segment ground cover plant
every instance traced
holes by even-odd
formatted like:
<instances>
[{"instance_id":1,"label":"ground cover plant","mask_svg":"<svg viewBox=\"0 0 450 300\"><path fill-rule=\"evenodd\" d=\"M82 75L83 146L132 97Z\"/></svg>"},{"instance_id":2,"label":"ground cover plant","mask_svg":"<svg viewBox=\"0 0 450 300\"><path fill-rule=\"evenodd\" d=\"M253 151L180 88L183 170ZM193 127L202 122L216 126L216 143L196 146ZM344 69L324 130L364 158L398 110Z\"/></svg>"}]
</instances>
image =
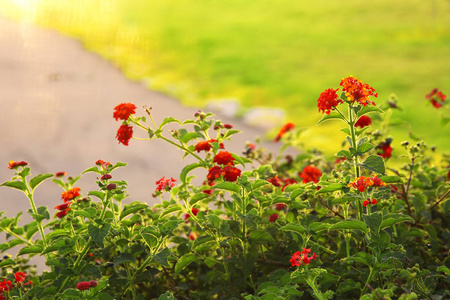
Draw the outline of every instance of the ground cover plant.
<instances>
[{"instance_id":1,"label":"ground cover plant","mask_svg":"<svg viewBox=\"0 0 450 300\"><path fill-rule=\"evenodd\" d=\"M394 1L383 0L370 3L352 0L331 3L327 1L296 1L290 0L270 1L266 0L248 1L233 0L225 1L194 0L180 1L140 1L118 0L96 1L63 1L59 0L23 1L0 0L1 14L29 20L41 25L58 30L82 41L87 48L98 53L121 68L128 77L143 81L153 88L173 95L187 105L205 105L209 99L232 98L238 99L244 107L265 106L277 106L285 109L289 120L301 127L308 127L316 120L314 101L318 88L332 85L335 79L347 74L356 74L375 84L383 99L395 92L404 111L395 110L390 121L401 126L390 128L399 140L410 139L408 131L427 138L442 149L450 148L450 143L446 137L450 134L449 125L433 132L427 129L439 127L439 121L423 100L423 96L435 86L448 87L449 78L450 35L449 2L444 0L424 1ZM318 127L310 128L303 133L302 138L330 154L337 152L343 135L337 132L332 143L319 138L331 130L328 124Z\"/></svg>"},{"instance_id":2,"label":"ground cover plant","mask_svg":"<svg viewBox=\"0 0 450 300\"><path fill-rule=\"evenodd\" d=\"M318 124L334 119L344 124L342 130L347 136L343 149L330 161L317 151L302 151L296 156L272 155L254 144L248 143L240 154L227 152L223 143L239 133L233 126L214 119L212 114L199 111L190 119L181 121L169 116L156 125L151 115L157 113L157 108L139 108L131 103L121 103L114 108L113 118L120 123L116 136L119 143L132 148L136 140L162 139L181 150L181 155L195 157L196 161L185 166L180 174L162 174L150 192L162 201L154 206L139 202L125 202L127 183L123 178L116 178L114 170L127 165L120 162L112 163L99 160L77 177L69 177L63 172L32 175L32 167L25 161L11 161L8 166L14 176L0 185L21 191L30 201L29 213L35 220L22 226L19 222L21 214L11 218L1 215L0 230L6 233L6 241L1 244L0 299L334 299L445 299L449 297L450 268L449 259L450 157L444 154L442 163L434 164L425 142L401 142L408 154L408 163L398 168L391 168L389 159L396 150L382 131L371 129L371 124L386 113L376 103L378 95L374 88L351 75L341 80L340 85L324 90L317 99L317 106L322 117ZM55 200L55 208L35 207L34 192L44 180L50 179L62 188L61 200ZM289 146L297 143L298 129L292 122L280 129L275 141ZM76 184L81 175L91 172L97 173L98 190L86 191ZM33 255L43 255L50 270L35 275L27 261ZM435 88L427 97L433 106L449 106L445 94ZM15 257L4 254L13 247L20 249Z\"/></svg>"}]
</instances>

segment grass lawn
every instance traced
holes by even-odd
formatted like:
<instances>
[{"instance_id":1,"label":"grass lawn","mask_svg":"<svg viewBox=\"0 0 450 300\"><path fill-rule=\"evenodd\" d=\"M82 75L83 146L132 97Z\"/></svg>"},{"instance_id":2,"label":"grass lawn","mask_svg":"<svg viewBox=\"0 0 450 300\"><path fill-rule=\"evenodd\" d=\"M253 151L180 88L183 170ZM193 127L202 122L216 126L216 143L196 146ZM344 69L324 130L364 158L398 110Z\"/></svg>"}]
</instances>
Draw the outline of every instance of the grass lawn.
<instances>
[{"instance_id":1,"label":"grass lawn","mask_svg":"<svg viewBox=\"0 0 450 300\"><path fill-rule=\"evenodd\" d=\"M450 125L441 126L437 110L426 102L423 96L436 86L450 96L450 0L423 1L413 0L380 0L368 2L355 0L333 1L270 0L154 0L115 0L107 1L77 0L57 0L23 1L0 0L1 14L14 18L28 19L45 27L54 28L68 35L82 40L87 48L98 53L120 67L128 77L148 83L149 87L174 95L187 105L204 105L212 99L235 98L245 107L262 106L273 106L285 108L289 120L301 127L313 127L302 135L305 144L319 147L329 153L339 150L341 138L335 123L314 127L321 116L317 113L317 97L326 88L338 88L341 77L353 75L374 87L379 92L378 103L384 102L391 93L396 93L403 111L392 115L393 120L404 120L410 124L397 127L390 132L394 137L393 146L399 148L409 131L424 137L429 145L436 144L441 150L450 149Z\"/></svg>"}]
</instances>

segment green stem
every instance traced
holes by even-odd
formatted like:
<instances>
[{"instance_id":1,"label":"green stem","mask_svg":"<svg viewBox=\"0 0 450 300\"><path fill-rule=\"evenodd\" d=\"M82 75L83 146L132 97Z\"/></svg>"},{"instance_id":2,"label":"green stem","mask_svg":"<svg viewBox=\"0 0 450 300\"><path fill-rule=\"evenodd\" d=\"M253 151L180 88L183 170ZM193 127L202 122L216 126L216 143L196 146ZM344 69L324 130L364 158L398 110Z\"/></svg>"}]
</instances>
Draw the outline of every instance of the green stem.
<instances>
[{"instance_id":1,"label":"green stem","mask_svg":"<svg viewBox=\"0 0 450 300\"><path fill-rule=\"evenodd\" d=\"M352 141L352 145L351 145L355 150L356 151L357 146L356 142L356 138L354 125L355 121L353 118L353 112L352 107L353 106L349 105L349 120L348 124L350 128L351 137ZM354 165L356 178L360 176L360 170L357 164L358 162L358 157L355 153L354 156Z\"/></svg>"},{"instance_id":2,"label":"green stem","mask_svg":"<svg viewBox=\"0 0 450 300\"><path fill-rule=\"evenodd\" d=\"M368 267L370 268L370 272L368 277L364 285L364 287L361 293L361 296L364 295L367 289L368 285L370 282L373 276L373 269L372 267Z\"/></svg>"},{"instance_id":3,"label":"green stem","mask_svg":"<svg viewBox=\"0 0 450 300\"><path fill-rule=\"evenodd\" d=\"M0 228L1 231L5 231L7 233L19 239L28 245L32 245L33 243L29 240L27 240L21 236L12 231L9 228L1 227Z\"/></svg>"},{"instance_id":4,"label":"green stem","mask_svg":"<svg viewBox=\"0 0 450 300\"><path fill-rule=\"evenodd\" d=\"M26 186L27 186L27 190L25 191L24 191L26 195L30 202L32 208L33 214L38 215L37 209L34 202L33 193L29 191L29 189L27 183L26 184L25 179L23 179ZM47 243L44 231L42 225L42 220L36 220L38 228L40 232L42 239L44 247L45 248L47 247Z\"/></svg>"},{"instance_id":5,"label":"green stem","mask_svg":"<svg viewBox=\"0 0 450 300\"><path fill-rule=\"evenodd\" d=\"M126 271L129 281L128 283L131 288L132 293L133 297L133 299L137 299L137 296L135 287L134 282L134 278L131 274L129 267L129 263L126 263L125 266Z\"/></svg>"},{"instance_id":6,"label":"green stem","mask_svg":"<svg viewBox=\"0 0 450 300\"><path fill-rule=\"evenodd\" d=\"M323 294L323 293L319 291L316 285L315 280L316 279L311 279L311 277L308 277L306 280L307 284L312 288L314 294L317 298L319 300L327 300L327 299Z\"/></svg>"}]
</instances>

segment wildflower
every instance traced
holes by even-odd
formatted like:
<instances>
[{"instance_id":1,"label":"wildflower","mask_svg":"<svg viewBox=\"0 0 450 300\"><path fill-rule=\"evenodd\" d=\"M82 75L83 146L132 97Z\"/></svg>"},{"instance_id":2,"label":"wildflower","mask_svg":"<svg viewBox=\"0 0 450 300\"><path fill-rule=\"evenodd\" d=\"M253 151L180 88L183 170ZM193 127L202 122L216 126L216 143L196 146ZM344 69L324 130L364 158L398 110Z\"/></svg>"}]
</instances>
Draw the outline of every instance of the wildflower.
<instances>
[{"instance_id":1,"label":"wildflower","mask_svg":"<svg viewBox=\"0 0 450 300\"><path fill-rule=\"evenodd\" d=\"M121 125L117 132L116 138L118 139L119 143L121 143L126 146L128 146L129 141L132 137L133 133L132 126L126 125Z\"/></svg>"},{"instance_id":2,"label":"wildflower","mask_svg":"<svg viewBox=\"0 0 450 300\"><path fill-rule=\"evenodd\" d=\"M287 124L283 125L276 137L275 136L274 142L278 142L287 132L292 130L295 126L295 124L291 123L285 123Z\"/></svg>"},{"instance_id":3,"label":"wildflower","mask_svg":"<svg viewBox=\"0 0 450 300\"><path fill-rule=\"evenodd\" d=\"M276 176L268 179L267 181L272 184L272 185L277 187L281 187L283 183L283 180L279 178L278 178L277 174Z\"/></svg>"},{"instance_id":4,"label":"wildflower","mask_svg":"<svg viewBox=\"0 0 450 300\"><path fill-rule=\"evenodd\" d=\"M63 201L64 199L64 202L67 202L72 200L79 196L80 196L80 192L79 194L80 188L76 187L71 189L67 191L66 191L61 194L62 198Z\"/></svg>"},{"instance_id":5,"label":"wildflower","mask_svg":"<svg viewBox=\"0 0 450 300\"><path fill-rule=\"evenodd\" d=\"M364 115L360 117L354 125L356 127L365 128L363 127L370 126L372 123L372 121L370 117Z\"/></svg>"},{"instance_id":6,"label":"wildflower","mask_svg":"<svg viewBox=\"0 0 450 300\"><path fill-rule=\"evenodd\" d=\"M100 178L103 182L103 180L107 180L112 178L113 177L109 174L105 174Z\"/></svg>"},{"instance_id":7,"label":"wildflower","mask_svg":"<svg viewBox=\"0 0 450 300\"><path fill-rule=\"evenodd\" d=\"M211 139L208 141L204 141L197 143L196 147L195 145L195 150L198 152L203 151L207 152L211 150L212 146L211 144L214 142L218 142L217 141L216 139ZM224 147L223 143L220 143L219 147L220 149L224 149Z\"/></svg>"},{"instance_id":8,"label":"wildflower","mask_svg":"<svg viewBox=\"0 0 450 300\"><path fill-rule=\"evenodd\" d=\"M300 174L299 172L299 176L303 181L303 183L307 183L313 181L311 182L317 183L322 175L320 170L313 166L306 166Z\"/></svg>"},{"instance_id":9,"label":"wildflower","mask_svg":"<svg viewBox=\"0 0 450 300\"><path fill-rule=\"evenodd\" d=\"M313 253L310 257L309 254L311 251L311 249L309 249L303 248L303 250L302 252L298 251L293 254L290 260L292 266L301 266L301 264L304 264L309 265L310 261L312 260L316 260L317 256L316 253Z\"/></svg>"},{"instance_id":10,"label":"wildflower","mask_svg":"<svg viewBox=\"0 0 450 300\"><path fill-rule=\"evenodd\" d=\"M222 170L222 174L225 181L232 182L236 181L238 177L242 176L241 175L241 170L235 167L227 166L225 166Z\"/></svg>"},{"instance_id":11,"label":"wildflower","mask_svg":"<svg viewBox=\"0 0 450 300\"><path fill-rule=\"evenodd\" d=\"M106 188L110 190L115 190L117 188L116 184L112 183L106 186Z\"/></svg>"},{"instance_id":12,"label":"wildflower","mask_svg":"<svg viewBox=\"0 0 450 300\"><path fill-rule=\"evenodd\" d=\"M368 200L364 200L362 205L364 206L362 207L366 207L370 202Z\"/></svg>"},{"instance_id":13,"label":"wildflower","mask_svg":"<svg viewBox=\"0 0 450 300\"><path fill-rule=\"evenodd\" d=\"M229 124L225 124L223 125L225 129L232 129L233 127L233 125Z\"/></svg>"},{"instance_id":14,"label":"wildflower","mask_svg":"<svg viewBox=\"0 0 450 300\"><path fill-rule=\"evenodd\" d=\"M446 95L444 94L436 88L434 88L430 93L425 96L426 99L430 101L433 106L438 109L438 108L442 107L445 103L446 97Z\"/></svg>"},{"instance_id":15,"label":"wildflower","mask_svg":"<svg viewBox=\"0 0 450 300\"><path fill-rule=\"evenodd\" d=\"M373 177L371 179L373 183L373 186L379 187L382 186L386 186L388 185L384 182L379 178L378 178L376 174L373 174Z\"/></svg>"},{"instance_id":16,"label":"wildflower","mask_svg":"<svg viewBox=\"0 0 450 300\"><path fill-rule=\"evenodd\" d=\"M342 99L338 99L338 97L337 93L338 89L335 90L331 88L329 88L320 94L318 101L318 106L319 112L322 111L322 113L330 114L331 110L334 110L337 105L344 102L343 101Z\"/></svg>"},{"instance_id":17,"label":"wildflower","mask_svg":"<svg viewBox=\"0 0 450 300\"><path fill-rule=\"evenodd\" d=\"M101 166L106 163L104 162L106 161L101 160L97 160L95 163L96 165Z\"/></svg>"},{"instance_id":18,"label":"wildflower","mask_svg":"<svg viewBox=\"0 0 450 300\"><path fill-rule=\"evenodd\" d=\"M210 168L207 177L208 181L211 182L219 178L222 174L222 168L218 166L213 166L215 167Z\"/></svg>"},{"instance_id":19,"label":"wildflower","mask_svg":"<svg viewBox=\"0 0 450 300\"><path fill-rule=\"evenodd\" d=\"M368 100L369 96L373 96L377 97L379 95L375 93L375 89L371 87L367 84L356 78L352 76L350 76L342 79L340 84L346 96L348 101L351 101L352 103L357 102L366 107L368 103L375 105L374 102Z\"/></svg>"},{"instance_id":20,"label":"wildflower","mask_svg":"<svg viewBox=\"0 0 450 300\"><path fill-rule=\"evenodd\" d=\"M282 189L283 193L285 189L288 185L289 185L297 183L298 182L294 179L288 178L286 179L285 179L283 188Z\"/></svg>"},{"instance_id":21,"label":"wildflower","mask_svg":"<svg viewBox=\"0 0 450 300\"><path fill-rule=\"evenodd\" d=\"M199 234L195 232L191 232L189 235L189 240L194 241L199 235Z\"/></svg>"},{"instance_id":22,"label":"wildflower","mask_svg":"<svg viewBox=\"0 0 450 300\"><path fill-rule=\"evenodd\" d=\"M192 208L191 211L191 212L194 216L198 216L197 215L200 210L196 208ZM184 215L184 219L185 221L191 217L191 215L187 213L187 214Z\"/></svg>"},{"instance_id":23,"label":"wildflower","mask_svg":"<svg viewBox=\"0 0 450 300\"><path fill-rule=\"evenodd\" d=\"M86 281L81 281L76 284L76 288L81 291L86 290L88 290L91 286L90 282Z\"/></svg>"},{"instance_id":24,"label":"wildflower","mask_svg":"<svg viewBox=\"0 0 450 300\"><path fill-rule=\"evenodd\" d=\"M364 200L362 205L364 206L362 207L365 207L370 204L374 205L377 204L377 200L375 199L370 200L370 198L366 199L368 200Z\"/></svg>"},{"instance_id":25,"label":"wildflower","mask_svg":"<svg viewBox=\"0 0 450 300\"><path fill-rule=\"evenodd\" d=\"M66 172L61 171L61 172L54 173L56 174L53 176L58 177L62 177L66 175Z\"/></svg>"},{"instance_id":26,"label":"wildflower","mask_svg":"<svg viewBox=\"0 0 450 300\"><path fill-rule=\"evenodd\" d=\"M27 276L27 274L23 272L17 272L14 274L15 280L17 283L21 283L25 281L25 279Z\"/></svg>"},{"instance_id":27,"label":"wildflower","mask_svg":"<svg viewBox=\"0 0 450 300\"><path fill-rule=\"evenodd\" d=\"M234 164L234 162L232 162L236 159L232 156L232 154L227 151L221 151L215 155L213 162L214 162L220 165L224 165L233 166Z\"/></svg>"},{"instance_id":28,"label":"wildflower","mask_svg":"<svg viewBox=\"0 0 450 300\"><path fill-rule=\"evenodd\" d=\"M135 109L137 108L134 104L128 103L121 103L114 108L115 112L114 112L113 116L118 122L118 119L124 120L128 120L128 119L131 114L135 114Z\"/></svg>"},{"instance_id":29,"label":"wildflower","mask_svg":"<svg viewBox=\"0 0 450 300\"><path fill-rule=\"evenodd\" d=\"M9 280L4 279L3 282L0 282L0 292L7 292L11 291L11 290L13 286L12 282Z\"/></svg>"},{"instance_id":30,"label":"wildflower","mask_svg":"<svg viewBox=\"0 0 450 300\"><path fill-rule=\"evenodd\" d=\"M348 185L348 187L352 187L356 189L361 192L364 192L366 188L374 186L377 187L383 186L387 186L385 182L378 178L376 174L374 174L372 178L368 177L361 176L357 178L352 182Z\"/></svg>"},{"instance_id":31,"label":"wildflower","mask_svg":"<svg viewBox=\"0 0 450 300\"><path fill-rule=\"evenodd\" d=\"M72 203L70 202L65 203L60 205L58 205L54 208L60 210L65 210L69 208Z\"/></svg>"},{"instance_id":32,"label":"wildflower","mask_svg":"<svg viewBox=\"0 0 450 300\"><path fill-rule=\"evenodd\" d=\"M28 165L28 163L24 161L17 161L19 162L10 161L9 164L8 168L11 169L16 169L20 166L23 166L21 167Z\"/></svg>"},{"instance_id":33,"label":"wildflower","mask_svg":"<svg viewBox=\"0 0 450 300\"><path fill-rule=\"evenodd\" d=\"M270 222L274 222L279 218L278 214L274 213L271 215L270 214L269 221Z\"/></svg>"},{"instance_id":34,"label":"wildflower","mask_svg":"<svg viewBox=\"0 0 450 300\"><path fill-rule=\"evenodd\" d=\"M377 200L376 199L372 199L371 205L372 204L373 205L377 204Z\"/></svg>"},{"instance_id":35,"label":"wildflower","mask_svg":"<svg viewBox=\"0 0 450 300\"><path fill-rule=\"evenodd\" d=\"M283 203L279 203L275 205L275 209L278 210L283 210L286 206L287 205Z\"/></svg>"},{"instance_id":36,"label":"wildflower","mask_svg":"<svg viewBox=\"0 0 450 300\"><path fill-rule=\"evenodd\" d=\"M172 178L168 179L165 179L165 176L160 179L161 180L156 181L156 186L157 184L156 191L156 192L160 192L164 190L166 191L170 191L172 187L174 187L177 180Z\"/></svg>"},{"instance_id":37,"label":"wildflower","mask_svg":"<svg viewBox=\"0 0 450 300\"><path fill-rule=\"evenodd\" d=\"M68 214L68 212L72 209L68 208L64 210L62 210L55 215L59 218L62 218Z\"/></svg>"},{"instance_id":38,"label":"wildflower","mask_svg":"<svg viewBox=\"0 0 450 300\"><path fill-rule=\"evenodd\" d=\"M377 154L384 158L389 158L393 155L391 154L393 149L391 146L392 139L386 139L386 141L385 142L381 142L376 148L380 149L382 151L377 153Z\"/></svg>"},{"instance_id":39,"label":"wildflower","mask_svg":"<svg viewBox=\"0 0 450 300\"><path fill-rule=\"evenodd\" d=\"M98 284L98 282L94 280L90 280L92 281L89 281L90 287L96 287Z\"/></svg>"}]
</instances>

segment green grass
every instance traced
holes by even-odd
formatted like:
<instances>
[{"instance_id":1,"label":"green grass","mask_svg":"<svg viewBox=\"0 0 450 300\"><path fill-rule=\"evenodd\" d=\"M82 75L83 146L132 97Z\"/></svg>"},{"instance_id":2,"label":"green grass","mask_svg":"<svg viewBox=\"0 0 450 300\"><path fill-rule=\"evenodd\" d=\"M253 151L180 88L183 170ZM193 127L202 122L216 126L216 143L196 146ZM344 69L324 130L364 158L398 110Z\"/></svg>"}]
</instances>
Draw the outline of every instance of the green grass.
<instances>
[{"instance_id":1,"label":"green grass","mask_svg":"<svg viewBox=\"0 0 450 300\"><path fill-rule=\"evenodd\" d=\"M319 94L325 89L331 87L337 88L342 77L353 75L374 86L379 93L378 103L384 102L390 93L396 94L404 111L393 117L405 119L411 126L393 129L394 145L398 147L409 131L426 136L429 144L435 144L442 149L450 148L450 126L441 127L436 109L427 104L423 96L436 86L450 95L450 2L443 0L428 1L406 0L393 1L383 0L367 2L356 0L332 1L270 0L177 0L155 1L135 0L95 1L41 0L27 11L13 6L5 10L9 16L30 19L46 27L54 28L83 41L87 48L99 53L119 66L129 78L147 81L150 87L174 95L187 105L204 105L213 98L238 98L243 106L276 106L286 109L289 119L302 127L312 127L320 117L316 105ZM305 142L322 148L328 152L338 151L342 135L336 135L335 125L313 127L304 134ZM322 135L331 133L333 142Z\"/></svg>"}]
</instances>

